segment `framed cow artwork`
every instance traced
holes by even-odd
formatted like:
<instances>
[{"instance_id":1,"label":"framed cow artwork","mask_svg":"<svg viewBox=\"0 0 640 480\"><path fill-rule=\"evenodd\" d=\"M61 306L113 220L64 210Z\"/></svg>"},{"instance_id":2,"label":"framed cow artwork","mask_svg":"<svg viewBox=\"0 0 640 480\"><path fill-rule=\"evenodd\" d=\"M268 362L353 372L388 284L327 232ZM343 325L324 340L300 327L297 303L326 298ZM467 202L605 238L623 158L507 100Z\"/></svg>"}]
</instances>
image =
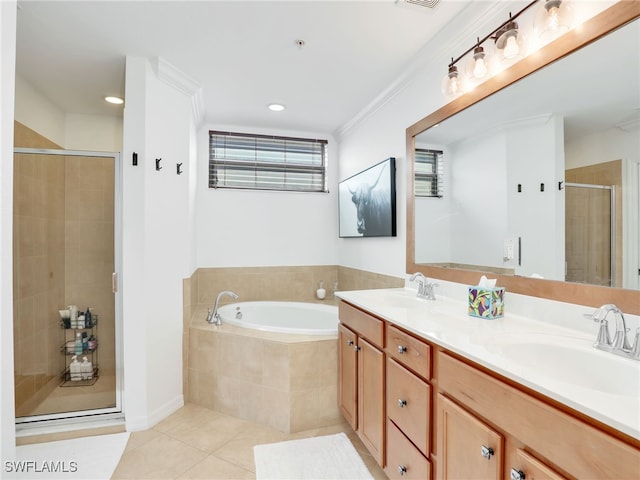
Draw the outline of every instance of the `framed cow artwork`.
<instances>
[{"instance_id":1,"label":"framed cow artwork","mask_svg":"<svg viewBox=\"0 0 640 480\"><path fill-rule=\"evenodd\" d=\"M340 238L359 237L375 237L396 236L396 199L395 176L395 158L391 157L365 170L339 182L339 234Z\"/></svg>"}]
</instances>

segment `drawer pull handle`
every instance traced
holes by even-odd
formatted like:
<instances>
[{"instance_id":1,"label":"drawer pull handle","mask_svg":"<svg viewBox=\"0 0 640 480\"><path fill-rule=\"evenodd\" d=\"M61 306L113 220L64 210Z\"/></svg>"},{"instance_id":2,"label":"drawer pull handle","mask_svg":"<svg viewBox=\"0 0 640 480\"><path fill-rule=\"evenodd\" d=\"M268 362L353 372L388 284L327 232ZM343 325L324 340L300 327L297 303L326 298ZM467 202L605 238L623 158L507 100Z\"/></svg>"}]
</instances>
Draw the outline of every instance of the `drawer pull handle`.
<instances>
[{"instance_id":1,"label":"drawer pull handle","mask_svg":"<svg viewBox=\"0 0 640 480\"><path fill-rule=\"evenodd\" d=\"M403 407L407 406L407 401L403 399L399 399L398 402L398 406L401 408L405 408Z\"/></svg>"},{"instance_id":2,"label":"drawer pull handle","mask_svg":"<svg viewBox=\"0 0 640 480\"><path fill-rule=\"evenodd\" d=\"M511 468L510 472L510 476L511 480L525 480L526 476L524 472L520 470L514 469L516 468Z\"/></svg>"},{"instance_id":3,"label":"drawer pull handle","mask_svg":"<svg viewBox=\"0 0 640 480\"><path fill-rule=\"evenodd\" d=\"M354 350L357 352L359 352L361 349L361 347L359 346L354 346Z\"/></svg>"},{"instance_id":4,"label":"drawer pull handle","mask_svg":"<svg viewBox=\"0 0 640 480\"><path fill-rule=\"evenodd\" d=\"M399 474L402 476L407 472L407 468L405 466L401 465L400 464L397 468Z\"/></svg>"},{"instance_id":5,"label":"drawer pull handle","mask_svg":"<svg viewBox=\"0 0 640 480\"><path fill-rule=\"evenodd\" d=\"M399 354L403 354L406 353L407 349L407 347L402 345L398 345L398 346L397 350Z\"/></svg>"},{"instance_id":6,"label":"drawer pull handle","mask_svg":"<svg viewBox=\"0 0 640 480\"><path fill-rule=\"evenodd\" d=\"M348 346L352 346L354 345L354 341L352 340L348 340L347 343Z\"/></svg>"},{"instance_id":7,"label":"drawer pull handle","mask_svg":"<svg viewBox=\"0 0 640 480\"><path fill-rule=\"evenodd\" d=\"M490 460L491 456L494 455L494 450L490 447L489 447L482 445L481 448L481 455L488 460Z\"/></svg>"}]
</instances>

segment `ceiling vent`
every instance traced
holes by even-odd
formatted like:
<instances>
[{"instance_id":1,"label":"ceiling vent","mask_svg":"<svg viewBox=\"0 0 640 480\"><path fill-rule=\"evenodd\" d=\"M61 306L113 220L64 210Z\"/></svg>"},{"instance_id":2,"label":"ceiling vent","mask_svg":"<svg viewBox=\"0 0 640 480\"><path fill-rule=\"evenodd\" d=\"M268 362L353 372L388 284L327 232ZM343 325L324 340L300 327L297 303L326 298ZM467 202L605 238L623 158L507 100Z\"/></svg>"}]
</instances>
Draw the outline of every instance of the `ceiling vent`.
<instances>
[{"instance_id":1,"label":"ceiling vent","mask_svg":"<svg viewBox=\"0 0 640 480\"><path fill-rule=\"evenodd\" d=\"M437 6L440 0L396 0L396 4L405 5L422 7L426 8L433 9Z\"/></svg>"}]
</instances>

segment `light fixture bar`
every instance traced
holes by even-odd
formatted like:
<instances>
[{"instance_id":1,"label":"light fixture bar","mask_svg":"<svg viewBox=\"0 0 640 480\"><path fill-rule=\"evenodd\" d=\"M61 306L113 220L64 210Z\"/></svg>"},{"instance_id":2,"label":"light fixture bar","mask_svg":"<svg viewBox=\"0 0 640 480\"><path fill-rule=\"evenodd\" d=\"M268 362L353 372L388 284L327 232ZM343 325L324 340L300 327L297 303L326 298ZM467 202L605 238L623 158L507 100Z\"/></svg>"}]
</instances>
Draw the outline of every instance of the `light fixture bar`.
<instances>
[{"instance_id":1,"label":"light fixture bar","mask_svg":"<svg viewBox=\"0 0 640 480\"><path fill-rule=\"evenodd\" d=\"M515 19L530 8L540 0L534 0L519 11L514 15L510 14L509 19L504 22L491 32L482 39L477 41L473 46L468 49L458 57L449 64L449 68L453 66L470 52L479 47L487 40L494 37L497 33L509 24L515 21Z\"/></svg>"}]
</instances>

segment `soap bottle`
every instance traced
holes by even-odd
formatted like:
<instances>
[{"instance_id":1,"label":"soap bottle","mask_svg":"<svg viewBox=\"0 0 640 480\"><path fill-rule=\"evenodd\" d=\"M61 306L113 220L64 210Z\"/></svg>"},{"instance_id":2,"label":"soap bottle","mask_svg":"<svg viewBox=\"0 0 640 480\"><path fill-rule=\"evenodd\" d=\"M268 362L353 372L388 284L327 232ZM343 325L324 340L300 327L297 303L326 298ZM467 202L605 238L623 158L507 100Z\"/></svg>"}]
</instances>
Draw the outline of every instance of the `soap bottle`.
<instances>
[{"instance_id":1,"label":"soap bottle","mask_svg":"<svg viewBox=\"0 0 640 480\"><path fill-rule=\"evenodd\" d=\"M92 320L92 314L90 308L91 307L87 307L85 314L85 327L88 328L92 328L93 325Z\"/></svg>"},{"instance_id":2,"label":"soap bottle","mask_svg":"<svg viewBox=\"0 0 640 480\"><path fill-rule=\"evenodd\" d=\"M74 352L77 356L78 355L82 354L83 350L82 340L80 332L77 332L76 335L74 347Z\"/></svg>"},{"instance_id":3,"label":"soap bottle","mask_svg":"<svg viewBox=\"0 0 640 480\"><path fill-rule=\"evenodd\" d=\"M73 381L78 381L82 379L81 372L80 367L81 369L81 364L77 361L77 357L75 354L72 358L72 363L71 361L69 369L70 373L70 379Z\"/></svg>"},{"instance_id":4,"label":"soap bottle","mask_svg":"<svg viewBox=\"0 0 640 480\"><path fill-rule=\"evenodd\" d=\"M84 355L83 360L80 364L80 371L82 380L88 380L92 379L93 373L93 367L91 362L88 362L88 358Z\"/></svg>"},{"instance_id":5,"label":"soap bottle","mask_svg":"<svg viewBox=\"0 0 640 480\"><path fill-rule=\"evenodd\" d=\"M69 308L70 314L70 324L72 329L79 328L77 327L78 313L77 306L75 305L71 305L67 308Z\"/></svg>"},{"instance_id":6,"label":"soap bottle","mask_svg":"<svg viewBox=\"0 0 640 480\"><path fill-rule=\"evenodd\" d=\"M325 290L323 285L323 281L320 281L319 283L319 287L316 292L316 295L318 299L322 300L325 298L326 294L326 290Z\"/></svg>"},{"instance_id":7,"label":"soap bottle","mask_svg":"<svg viewBox=\"0 0 640 480\"><path fill-rule=\"evenodd\" d=\"M85 317L84 313L80 313L78 316L77 321L77 328L80 329L84 329L85 327Z\"/></svg>"},{"instance_id":8,"label":"soap bottle","mask_svg":"<svg viewBox=\"0 0 640 480\"><path fill-rule=\"evenodd\" d=\"M88 337L87 332L82 332L82 338L81 336L82 342L82 348L83 352L87 350L88 348Z\"/></svg>"},{"instance_id":9,"label":"soap bottle","mask_svg":"<svg viewBox=\"0 0 640 480\"><path fill-rule=\"evenodd\" d=\"M95 350L97 347L97 341L94 335L92 334L88 339L88 349L91 351Z\"/></svg>"}]
</instances>

